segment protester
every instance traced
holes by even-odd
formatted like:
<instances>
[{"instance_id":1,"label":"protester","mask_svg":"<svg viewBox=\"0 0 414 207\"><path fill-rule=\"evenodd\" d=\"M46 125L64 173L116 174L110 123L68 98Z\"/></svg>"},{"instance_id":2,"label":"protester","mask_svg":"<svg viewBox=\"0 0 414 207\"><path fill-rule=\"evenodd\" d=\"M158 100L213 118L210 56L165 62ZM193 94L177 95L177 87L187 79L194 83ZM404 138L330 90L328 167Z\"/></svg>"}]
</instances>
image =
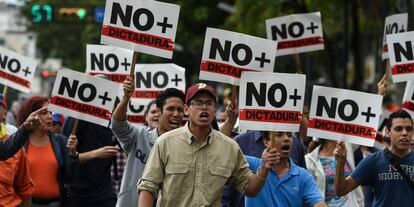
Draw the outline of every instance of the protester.
<instances>
[{"instance_id":1,"label":"protester","mask_svg":"<svg viewBox=\"0 0 414 207\"><path fill-rule=\"evenodd\" d=\"M149 102L144 113L145 120L145 124L144 125L148 127L149 130L151 130L157 127L158 125L159 116L159 112L156 105L156 100L152 100L154 101Z\"/></svg>"},{"instance_id":2,"label":"protester","mask_svg":"<svg viewBox=\"0 0 414 207\"><path fill-rule=\"evenodd\" d=\"M21 148L15 155L8 159L4 161L0 161L0 206L24 206L22 207L30 206L31 200L31 196L34 191L34 185L28 168L28 164L26 152ZM0 123L0 140L4 140L9 138L9 135L6 126L2 123Z\"/></svg>"},{"instance_id":3,"label":"protester","mask_svg":"<svg viewBox=\"0 0 414 207\"><path fill-rule=\"evenodd\" d=\"M256 195L262 187L270 169L278 160L277 150L263 151L264 164L255 175L249 169L241 151L236 142L219 132L212 129L211 124L215 117L216 111L216 93L212 87L203 83L199 83L187 89L185 110L189 116L189 120L185 126L166 133L159 137L150 154L141 180L138 187L140 207L152 207L157 199L157 206L220 206L220 201L222 194L222 188L227 184L250 196Z\"/></svg>"},{"instance_id":4,"label":"protester","mask_svg":"<svg viewBox=\"0 0 414 207\"><path fill-rule=\"evenodd\" d=\"M77 207L90 206L114 207L116 202L116 195L112 186L111 171L111 167L120 148L115 145L113 132L108 127L104 127L90 122L79 120L78 126L75 134L78 139L77 151L79 152L79 176L72 180L69 185L73 200ZM70 134L73 126L74 120L73 118L69 117L65 123L63 129L63 134Z\"/></svg>"},{"instance_id":5,"label":"protester","mask_svg":"<svg viewBox=\"0 0 414 207\"><path fill-rule=\"evenodd\" d=\"M51 133L53 133L60 134L62 131L62 127L65 121L65 119L63 115L58 113L53 113L52 118L52 122Z\"/></svg>"},{"instance_id":6,"label":"protester","mask_svg":"<svg viewBox=\"0 0 414 207\"><path fill-rule=\"evenodd\" d=\"M265 143L266 139L269 139L269 132L265 131L249 131L239 135L234 138L234 139L239 145L244 155L252 156L257 158L261 158L261 152L266 149ZM244 207L244 196L235 189L226 187L224 192L224 196L221 204L225 207ZM298 167L306 168L305 155L305 150L301 141L298 137L292 137L293 141L293 144L291 149L290 156L295 163Z\"/></svg>"},{"instance_id":7,"label":"protester","mask_svg":"<svg viewBox=\"0 0 414 207\"><path fill-rule=\"evenodd\" d=\"M30 171L35 187L32 199L32 206L43 205L48 205L52 206L63 205L65 201L65 184L69 182L72 178L76 176L78 161L76 154L76 136L70 136L68 140L67 137L50 133L50 129L52 125L52 118L51 113L46 110L48 103L47 97L34 96L25 101L20 108L18 112L18 124L22 125L26 127L28 117L32 116L33 112L37 111L35 114L41 123L32 128L28 133L20 133L19 136L26 136L28 140L25 145Z\"/></svg>"},{"instance_id":8,"label":"protester","mask_svg":"<svg viewBox=\"0 0 414 207\"><path fill-rule=\"evenodd\" d=\"M122 147L128 155L125 169L121 184L121 188L118 197L117 206L121 207L126 206L136 206L138 201L138 195L136 189L136 184L141 177L149 154L157 138L164 133L177 128L181 126L184 114L184 102L185 96L180 90L173 88L169 88L159 94L156 99L157 110L159 110L158 126L150 131L144 126L132 126L126 119L127 115L126 114L128 103L132 94L135 89L134 81L133 77L127 77L123 84L124 94L120 102L114 111L112 119L112 123L111 127L113 132L118 139Z\"/></svg>"},{"instance_id":9,"label":"protester","mask_svg":"<svg viewBox=\"0 0 414 207\"><path fill-rule=\"evenodd\" d=\"M345 177L343 168L335 170L338 178L335 182L335 190L338 196L342 196L347 194L356 188L361 185L370 185L374 190L374 197L373 206L395 206L404 207L413 206L414 202L414 153L410 149L410 140L413 134L413 123L410 115L404 109L390 114L385 131L390 138L391 144L390 148L376 152L363 159L350 176ZM334 151L337 162L345 163L347 151L343 142L338 142Z\"/></svg>"},{"instance_id":10,"label":"protester","mask_svg":"<svg viewBox=\"0 0 414 207\"><path fill-rule=\"evenodd\" d=\"M7 128L8 134L10 135L14 134L17 130L17 128L13 125L6 122L7 110L7 104L4 96L1 92L0 94L0 117L1 123L4 123Z\"/></svg>"},{"instance_id":11,"label":"protester","mask_svg":"<svg viewBox=\"0 0 414 207\"><path fill-rule=\"evenodd\" d=\"M324 140L320 139L319 141L320 145L310 153L305 156L307 168L316 181L318 188L321 193L325 198L325 202L331 207L351 207L364 206L364 198L362 190L360 187L354 190L349 194L344 196L336 196L334 189L334 180L336 164L335 157L333 152L336 145L336 141L330 140ZM348 153L347 158L345 164L345 175L348 176L355 168L354 158L353 153ZM346 145L348 151L354 152L354 146L349 144Z\"/></svg>"},{"instance_id":12,"label":"protester","mask_svg":"<svg viewBox=\"0 0 414 207\"><path fill-rule=\"evenodd\" d=\"M246 207L255 207L270 206L274 207L295 206L315 206L319 207L323 206L327 206L321 194L317 188L315 181L308 171L303 168L297 166L289 156L293 145L293 140L292 133L288 132L274 132L275 136L275 145L280 154L280 161L271 170L265 185L258 195L255 198L247 196L245 204ZM258 171L263 161L256 157L246 156L246 158L249 164L249 168L254 171ZM270 139L268 135L264 137L266 147L270 146Z\"/></svg>"}]
</instances>

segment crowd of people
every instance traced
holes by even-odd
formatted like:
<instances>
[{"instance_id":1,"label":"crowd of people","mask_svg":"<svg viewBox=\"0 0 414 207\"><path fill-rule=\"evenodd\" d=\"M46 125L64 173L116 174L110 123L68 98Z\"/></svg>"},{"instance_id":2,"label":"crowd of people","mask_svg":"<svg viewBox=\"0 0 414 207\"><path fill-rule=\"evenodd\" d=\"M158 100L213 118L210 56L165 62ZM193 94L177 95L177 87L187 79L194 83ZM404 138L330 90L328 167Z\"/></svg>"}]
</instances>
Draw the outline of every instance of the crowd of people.
<instances>
[{"instance_id":1,"label":"crowd of people","mask_svg":"<svg viewBox=\"0 0 414 207\"><path fill-rule=\"evenodd\" d=\"M413 122L409 113L394 106L383 133L389 144L382 150L319 138L306 137L309 105L305 104L299 132L267 131L248 131L240 134L234 130L238 117L237 101L228 101L222 120L216 121L218 106L217 94L213 87L203 83L196 84L187 89L186 93L174 88L169 88L159 93L156 99L148 104L145 114L146 123L142 127L127 122L127 108L134 90L134 77L128 76L123 83L124 95L112 113L111 124L107 127L51 113L47 110L48 97L33 96L22 103L16 114L16 126L5 122L8 108L4 96L0 95L0 206L69 206L76 207L89 206L109 207L198 206L250 207L273 206L368 206L414 206L414 155ZM378 93L384 96L388 81L383 78L378 84ZM275 139L274 147L269 146L271 136ZM77 130L72 130L76 122ZM188 119L185 124L184 117Z\"/></svg>"}]
</instances>

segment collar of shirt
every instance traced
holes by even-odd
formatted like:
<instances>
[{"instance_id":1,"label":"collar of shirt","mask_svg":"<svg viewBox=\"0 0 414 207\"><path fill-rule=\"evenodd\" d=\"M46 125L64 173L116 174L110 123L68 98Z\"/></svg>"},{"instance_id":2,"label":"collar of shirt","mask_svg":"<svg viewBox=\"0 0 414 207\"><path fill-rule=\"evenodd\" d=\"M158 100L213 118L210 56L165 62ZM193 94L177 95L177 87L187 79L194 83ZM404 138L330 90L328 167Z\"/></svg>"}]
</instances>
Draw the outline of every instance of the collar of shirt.
<instances>
[{"instance_id":1,"label":"collar of shirt","mask_svg":"<svg viewBox=\"0 0 414 207\"><path fill-rule=\"evenodd\" d=\"M183 128L184 133L186 138L189 145L191 145L193 141L195 138L195 137L192 133L189 128L189 122L187 122ZM210 131L209 135L207 137L207 144L210 144L212 140L211 138L214 137L214 129L213 129L210 127L211 128Z\"/></svg>"},{"instance_id":2,"label":"collar of shirt","mask_svg":"<svg viewBox=\"0 0 414 207\"><path fill-rule=\"evenodd\" d=\"M290 157L289 160L290 168L288 172L288 173L283 176L284 177L279 178L279 180L285 180L289 178L290 177L299 175L299 168ZM273 170L270 172L273 173L277 178L277 173Z\"/></svg>"},{"instance_id":3,"label":"collar of shirt","mask_svg":"<svg viewBox=\"0 0 414 207\"><path fill-rule=\"evenodd\" d=\"M256 142L261 141L263 137L260 131L252 131L252 135L255 141Z\"/></svg>"}]
</instances>

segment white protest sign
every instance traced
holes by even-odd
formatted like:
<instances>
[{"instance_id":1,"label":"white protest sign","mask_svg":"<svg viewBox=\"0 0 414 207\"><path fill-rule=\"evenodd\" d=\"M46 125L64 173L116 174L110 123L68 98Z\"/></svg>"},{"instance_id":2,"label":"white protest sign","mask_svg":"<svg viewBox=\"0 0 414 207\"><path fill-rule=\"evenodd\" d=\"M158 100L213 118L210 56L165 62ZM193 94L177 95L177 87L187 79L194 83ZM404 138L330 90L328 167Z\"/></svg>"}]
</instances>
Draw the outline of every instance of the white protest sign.
<instances>
[{"instance_id":1,"label":"white protest sign","mask_svg":"<svg viewBox=\"0 0 414 207\"><path fill-rule=\"evenodd\" d=\"M383 37L382 52L382 60L389 58L388 52L388 48L386 39L386 35L399 33L406 32L408 27L408 13L402 13L404 14L399 14L393 15L386 17L385 21Z\"/></svg>"},{"instance_id":2,"label":"white protest sign","mask_svg":"<svg viewBox=\"0 0 414 207\"><path fill-rule=\"evenodd\" d=\"M239 81L242 71L264 71L271 72L273 71L276 53L277 42L265 39L234 32L211 28L207 28L204 44L199 79L226 83L235 85L239 85Z\"/></svg>"},{"instance_id":3,"label":"white protest sign","mask_svg":"<svg viewBox=\"0 0 414 207\"><path fill-rule=\"evenodd\" d=\"M322 25L321 20L321 16L320 12L313 12L315 13L297 14L269 19L266 20L266 26L267 38L273 40L278 41L277 51L277 56L280 56L320 50L324 50L324 43Z\"/></svg>"},{"instance_id":4,"label":"white protest sign","mask_svg":"<svg viewBox=\"0 0 414 207\"><path fill-rule=\"evenodd\" d=\"M31 83L36 70L36 60L26 57L14 52L0 46L0 83L4 85L26 93L30 93Z\"/></svg>"},{"instance_id":5,"label":"white protest sign","mask_svg":"<svg viewBox=\"0 0 414 207\"><path fill-rule=\"evenodd\" d=\"M113 109L119 86L117 83L111 81L70 70L63 69L58 71L52 92L48 109L53 112L64 114L64 115L90 122L103 126L108 126L111 112Z\"/></svg>"},{"instance_id":6,"label":"white protest sign","mask_svg":"<svg viewBox=\"0 0 414 207\"><path fill-rule=\"evenodd\" d=\"M383 142L384 136L383 131L386 126L389 117L391 113L390 111L384 108L383 108L382 112L380 116L378 127L377 134L375 138L375 142L374 147L381 150L385 147L384 146Z\"/></svg>"},{"instance_id":7,"label":"white protest sign","mask_svg":"<svg viewBox=\"0 0 414 207\"><path fill-rule=\"evenodd\" d=\"M388 35L386 36L387 40L388 50L389 57L392 74L393 82L402 82L410 80L414 80L414 53L413 49L414 43L414 32L407 32L403 33L400 33Z\"/></svg>"},{"instance_id":8,"label":"white protest sign","mask_svg":"<svg viewBox=\"0 0 414 207\"><path fill-rule=\"evenodd\" d=\"M122 83L129 74L131 66L133 51L121 48L103 45L96 45L88 44L86 50L87 60L85 73L92 75L103 74L111 80L115 82Z\"/></svg>"},{"instance_id":9,"label":"white protest sign","mask_svg":"<svg viewBox=\"0 0 414 207\"><path fill-rule=\"evenodd\" d=\"M160 92L168 88L175 88L184 92L185 92L186 81L185 80L185 69L181 67L174 64L137 64L135 72L135 83L136 85L135 90L132 94L127 113L128 119L131 123L139 125L144 123L144 113L145 109L149 102L153 100L157 97ZM123 91L120 93L123 94Z\"/></svg>"},{"instance_id":10,"label":"white protest sign","mask_svg":"<svg viewBox=\"0 0 414 207\"><path fill-rule=\"evenodd\" d=\"M414 118L414 82L412 81L408 81L406 85L406 86L403 98L402 105L401 107L409 113L410 113L411 117Z\"/></svg>"},{"instance_id":11,"label":"white protest sign","mask_svg":"<svg viewBox=\"0 0 414 207\"><path fill-rule=\"evenodd\" d=\"M180 6L156 1L138 0L107 0L106 2L104 18L101 35L101 43L136 51L171 59L174 47Z\"/></svg>"},{"instance_id":12,"label":"white protest sign","mask_svg":"<svg viewBox=\"0 0 414 207\"><path fill-rule=\"evenodd\" d=\"M366 93L355 91L318 86L314 86L313 91L311 105L308 131L307 136L316 137L333 140L339 140L356 144L368 146L373 146L375 141L379 119L381 114L382 96L374 94Z\"/></svg>"},{"instance_id":13,"label":"white protest sign","mask_svg":"<svg viewBox=\"0 0 414 207\"><path fill-rule=\"evenodd\" d=\"M147 105L151 100L152 99L130 99L130 100L127 107L127 119L131 124L139 126L144 124L145 122L144 112L145 112ZM124 94L122 85L119 85L119 89L117 98L116 99L116 105L119 103L122 98Z\"/></svg>"},{"instance_id":14,"label":"white protest sign","mask_svg":"<svg viewBox=\"0 0 414 207\"><path fill-rule=\"evenodd\" d=\"M283 131L294 132L299 131L300 119L301 121L303 107L306 81L306 76L302 74L270 73L266 72L262 73L250 72L244 72L241 77L239 95L240 93L239 105L240 103L239 127L243 130L256 130L279 131Z\"/></svg>"}]
</instances>

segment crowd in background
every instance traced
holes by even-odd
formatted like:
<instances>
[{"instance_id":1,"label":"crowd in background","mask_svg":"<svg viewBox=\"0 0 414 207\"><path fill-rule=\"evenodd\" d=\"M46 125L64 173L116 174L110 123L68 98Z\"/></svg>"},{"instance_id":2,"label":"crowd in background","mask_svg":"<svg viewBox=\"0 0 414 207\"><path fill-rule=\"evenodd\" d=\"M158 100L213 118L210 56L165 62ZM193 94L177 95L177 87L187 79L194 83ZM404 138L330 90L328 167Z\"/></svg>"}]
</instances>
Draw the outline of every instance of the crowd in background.
<instances>
[{"instance_id":1,"label":"crowd in background","mask_svg":"<svg viewBox=\"0 0 414 207\"><path fill-rule=\"evenodd\" d=\"M240 132L237 127L238 113L238 103L229 101L230 93L221 100L217 100L215 89L205 84L193 85L185 93L173 88L162 91L155 100L149 103L145 112L145 124L141 126L132 125L126 119L127 106L134 88L134 77L127 77L123 84L124 96L113 112L110 126L106 127L80 120L76 132L71 132L76 119L47 111L48 97L33 96L9 110L5 98L1 94L0 119L0 137L1 143L0 160L0 206L129 206L282 206L387 206L392 201L397 206L414 206L414 140L412 134L412 119L385 95L384 108L392 112L384 132L384 144L388 150L384 150L306 136L309 114L309 101L305 102L299 133L254 131ZM378 84L378 94L384 95L388 82L383 77ZM271 149L269 145L270 135L275 137L279 149ZM341 161L345 168L337 170L337 165ZM185 115L189 121L183 125ZM219 106L219 102L226 105Z\"/></svg>"}]
</instances>

